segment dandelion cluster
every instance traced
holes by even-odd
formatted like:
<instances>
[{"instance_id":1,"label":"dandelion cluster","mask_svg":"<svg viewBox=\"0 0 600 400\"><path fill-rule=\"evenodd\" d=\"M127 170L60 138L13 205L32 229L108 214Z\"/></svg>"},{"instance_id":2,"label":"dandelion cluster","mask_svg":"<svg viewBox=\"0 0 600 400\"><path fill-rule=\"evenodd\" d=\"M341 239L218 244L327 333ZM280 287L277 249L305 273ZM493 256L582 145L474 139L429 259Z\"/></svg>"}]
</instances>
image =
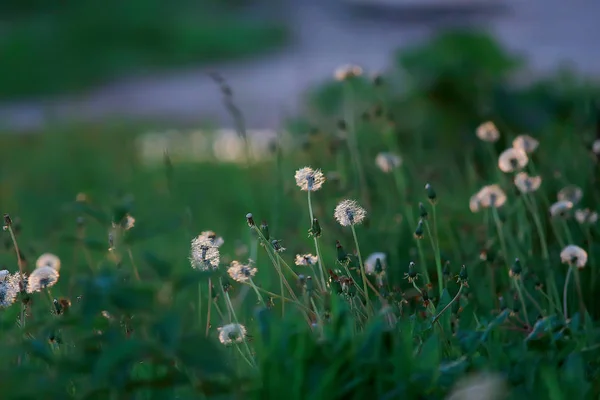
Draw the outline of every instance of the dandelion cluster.
<instances>
[{"instance_id":1,"label":"dandelion cluster","mask_svg":"<svg viewBox=\"0 0 600 400\"><path fill-rule=\"evenodd\" d=\"M334 216L340 225L345 226L349 226L359 224L363 221L366 216L366 211L361 207L360 207L356 201L347 199L348 200L344 200L337 205L334 212Z\"/></svg>"},{"instance_id":2,"label":"dandelion cluster","mask_svg":"<svg viewBox=\"0 0 600 400\"><path fill-rule=\"evenodd\" d=\"M55 269L49 266L44 266L35 269L28 278L27 288L27 292L30 293L38 292L47 288L54 286L57 282L59 278L59 272Z\"/></svg>"},{"instance_id":3,"label":"dandelion cluster","mask_svg":"<svg viewBox=\"0 0 600 400\"><path fill-rule=\"evenodd\" d=\"M235 343L239 343L243 342L247 334L247 330L245 326L237 323L231 323L218 328L219 335L218 335L220 343L227 345Z\"/></svg>"},{"instance_id":4,"label":"dandelion cluster","mask_svg":"<svg viewBox=\"0 0 600 400\"><path fill-rule=\"evenodd\" d=\"M220 260L220 255L218 247L214 244L214 240L202 234L191 241L191 253L190 260L192 267L201 271L205 271L214 270L218 268Z\"/></svg>"},{"instance_id":5,"label":"dandelion cluster","mask_svg":"<svg viewBox=\"0 0 600 400\"><path fill-rule=\"evenodd\" d=\"M296 171L295 176L296 184L304 191L316 191L320 189L325 181L325 177L323 173L319 169L315 170L309 167L305 167Z\"/></svg>"}]
</instances>

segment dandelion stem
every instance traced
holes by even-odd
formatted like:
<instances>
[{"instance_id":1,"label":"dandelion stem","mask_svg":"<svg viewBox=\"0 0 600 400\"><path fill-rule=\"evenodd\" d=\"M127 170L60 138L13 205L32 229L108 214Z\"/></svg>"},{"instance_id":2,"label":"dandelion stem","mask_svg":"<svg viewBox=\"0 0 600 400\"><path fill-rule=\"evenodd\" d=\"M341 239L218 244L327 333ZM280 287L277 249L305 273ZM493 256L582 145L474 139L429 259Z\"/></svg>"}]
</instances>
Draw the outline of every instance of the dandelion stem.
<instances>
[{"instance_id":1,"label":"dandelion stem","mask_svg":"<svg viewBox=\"0 0 600 400\"><path fill-rule=\"evenodd\" d=\"M582 324L585 324L585 320L586 308L584 303L580 280L579 271L577 268L574 273L575 277L575 282L578 296L580 313L581 315L581 320Z\"/></svg>"},{"instance_id":2,"label":"dandelion stem","mask_svg":"<svg viewBox=\"0 0 600 400\"><path fill-rule=\"evenodd\" d=\"M527 311L527 310L524 298L521 287L518 281L518 279L513 279L513 282L518 294L521 305L525 319L526 324L527 326L531 326Z\"/></svg>"},{"instance_id":3,"label":"dandelion stem","mask_svg":"<svg viewBox=\"0 0 600 400\"><path fill-rule=\"evenodd\" d=\"M140 276L135 262L134 259L131 248L129 245L127 248L129 258L131 262L134 275L139 282L140 280Z\"/></svg>"},{"instance_id":4,"label":"dandelion stem","mask_svg":"<svg viewBox=\"0 0 600 400\"><path fill-rule=\"evenodd\" d=\"M281 294L283 297L284 293L284 278L282 273L280 273L279 276L280 282L280 286ZM286 315L285 314L285 302L281 302L281 306L282 316ZM281 271L281 267L279 259L277 259L276 262L278 271Z\"/></svg>"},{"instance_id":5,"label":"dandelion stem","mask_svg":"<svg viewBox=\"0 0 600 400\"><path fill-rule=\"evenodd\" d=\"M360 266L361 276L363 280L363 287L365 295L365 298L367 309L371 308L370 302L370 298L368 293L367 284L367 278L365 269L360 251L359 245L356 233L354 224L351 224L351 228L356 248Z\"/></svg>"},{"instance_id":6,"label":"dandelion stem","mask_svg":"<svg viewBox=\"0 0 600 400\"><path fill-rule=\"evenodd\" d=\"M502 226L496 207L492 207L492 212L500 242L501 243L501 247L507 270L507 274L510 270L510 267L508 259L508 255L506 243L503 231Z\"/></svg>"},{"instance_id":7,"label":"dandelion stem","mask_svg":"<svg viewBox=\"0 0 600 400\"><path fill-rule=\"evenodd\" d=\"M464 285L461 284L457 293L453 299L435 316L434 317L432 321L432 324L438 321L447 309L449 309L455 301L459 299Z\"/></svg>"},{"instance_id":8,"label":"dandelion stem","mask_svg":"<svg viewBox=\"0 0 600 400\"><path fill-rule=\"evenodd\" d=\"M320 252L318 241L317 237L313 236L316 254L320 272L322 287L325 292L326 288L326 283L324 273L325 269ZM312 225L314 218L313 210L312 206L311 197L311 190L308 190L308 205L310 217L310 223L312 227Z\"/></svg>"},{"instance_id":9,"label":"dandelion stem","mask_svg":"<svg viewBox=\"0 0 600 400\"><path fill-rule=\"evenodd\" d=\"M426 227L434 253L437 274L438 280L438 289L441 297L444 288L443 281L443 276L439 246L437 231L436 216L436 205L434 204L432 205L433 215L433 236L429 225L429 221L425 220Z\"/></svg>"},{"instance_id":10,"label":"dandelion stem","mask_svg":"<svg viewBox=\"0 0 600 400\"><path fill-rule=\"evenodd\" d=\"M542 317L543 317L545 313L540 305L531 294L530 294L525 285L521 280L519 286L522 286L523 291L527 297L533 304L539 312Z\"/></svg>"},{"instance_id":11,"label":"dandelion stem","mask_svg":"<svg viewBox=\"0 0 600 400\"><path fill-rule=\"evenodd\" d=\"M7 228L10 234L16 254L20 277L19 285L22 292L26 290L25 286L24 275L25 274L23 261L21 255L15 233L12 228L11 224L6 224ZM22 329L24 329L26 325L26 306L22 301L21 305L20 316L20 324ZM21 355L18 359L18 364L21 365Z\"/></svg>"},{"instance_id":12,"label":"dandelion stem","mask_svg":"<svg viewBox=\"0 0 600 400\"><path fill-rule=\"evenodd\" d=\"M237 324L238 326L240 325L236 315L230 298L228 292L224 290L222 281L220 281L220 285L226 301L226 303L231 312L231 314L233 318L233 322ZM256 367L255 363L253 359L251 350L250 349L246 339L244 338L243 337L243 342L245 346L247 352L250 357L251 362L250 365L254 367Z\"/></svg>"},{"instance_id":13,"label":"dandelion stem","mask_svg":"<svg viewBox=\"0 0 600 400\"><path fill-rule=\"evenodd\" d=\"M211 316L212 302L213 304L212 295L212 282L210 276L208 279L208 306L206 322L206 328L205 333L208 338Z\"/></svg>"},{"instance_id":14,"label":"dandelion stem","mask_svg":"<svg viewBox=\"0 0 600 400\"><path fill-rule=\"evenodd\" d=\"M565 320L568 320L568 309L567 305L568 301L568 287L572 273L573 267L569 266L569 269L567 273L563 290L563 313Z\"/></svg>"},{"instance_id":15,"label":"dandelion stem","mask_svg":"<svg viewBox=\"0 0 600 400\"><path fill-rule=\"evenodd\" d=\"M199 321L202 321L202 285L201 281L198 285L198 317Z\"/></svg>"},{"instance_id":16,"label":"dandelion stem","mask_svg":"<svg viewBox=\"0 0 600 400\"><path fill-rule=\"evenodd\" d=\"M266 305L266 304L262 296L258 290L257 286L256 286L251 277L249 279L250 284L255 292L258 298L265 307Z\"/></svg>"}]
</instances>

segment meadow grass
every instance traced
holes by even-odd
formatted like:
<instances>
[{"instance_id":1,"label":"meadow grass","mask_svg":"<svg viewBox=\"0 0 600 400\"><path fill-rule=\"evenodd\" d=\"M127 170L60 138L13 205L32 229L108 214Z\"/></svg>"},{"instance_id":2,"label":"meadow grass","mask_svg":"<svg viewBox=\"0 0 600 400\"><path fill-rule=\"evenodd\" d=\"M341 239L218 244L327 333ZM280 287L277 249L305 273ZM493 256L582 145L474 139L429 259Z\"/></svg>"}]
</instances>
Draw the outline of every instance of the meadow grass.
<instances>
[{"instance_id":1,"label":"meadow grass","mask_svg":"<svg viewBox=\"0 0 600 400\"><path fill-rule=\"evenodd\" d=\"M1 291L18 295L0 315L3 338L0 389L10 398L38 397L42 387L47 398L354 398L540 398L597 398L599 372L597 246L598 151L595 120L580 118L578 99L587 92L528 100L538 86L513 89L503 95L542 116L562 103L562 117L538 118L523 137L523 119L505 110L448 114L444 103L421 86L415 93L397 93L392 75L372 79L356 73L345 73L336 84L340 97L331 100L332 117L316 111L289 127L295 147L274 149L273 157L247 164L193 163L166 158L163 164L148 167L137 156L132 126L77 127L36 137L3 137L0 203L6 211L3 262L10 274ZM60 279L46 269L43 282L35 267L57 267L56 259L41 254L50 252L60 256ZM28 281L18 289L19 268L29 276ZM23 385L25 378L40 385Z\"/></svg>"}]
</instances>

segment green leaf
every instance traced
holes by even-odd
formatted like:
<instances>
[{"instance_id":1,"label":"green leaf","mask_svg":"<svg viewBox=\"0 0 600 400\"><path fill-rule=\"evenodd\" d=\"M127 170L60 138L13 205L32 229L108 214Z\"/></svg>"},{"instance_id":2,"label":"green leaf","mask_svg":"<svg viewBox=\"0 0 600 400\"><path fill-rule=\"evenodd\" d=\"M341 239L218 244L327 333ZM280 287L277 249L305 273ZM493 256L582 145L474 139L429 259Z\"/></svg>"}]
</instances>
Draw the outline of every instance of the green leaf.
<instances>
[{"instance_id":1,"label":"green leaf","mask_svg":"<svg viewBox=\"0 0 600 400\"><path fill-rule=\"evenodd\" d=\"M440 364L441 358L440 339L437 333L432 333L429 337L424 343L421 348L417 357L417 366L422 370L427 371L438 370Z\"/></svg>"}]
</instances>

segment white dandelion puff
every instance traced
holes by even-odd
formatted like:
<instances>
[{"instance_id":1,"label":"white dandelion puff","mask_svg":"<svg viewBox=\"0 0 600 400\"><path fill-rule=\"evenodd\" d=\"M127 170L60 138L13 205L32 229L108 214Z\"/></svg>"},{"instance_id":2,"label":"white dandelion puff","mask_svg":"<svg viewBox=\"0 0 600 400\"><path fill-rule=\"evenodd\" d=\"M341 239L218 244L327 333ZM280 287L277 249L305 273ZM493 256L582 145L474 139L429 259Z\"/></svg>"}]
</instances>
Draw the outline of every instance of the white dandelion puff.
<instances>
[{"instance_id":1,"label":"white dandelion puff","mask_svg":"<svg viewBox=\"0 0 600 400\"><path fill-rule=\"evenodd\" d=\"M382 252L376 252L369 255L365 261L364 264L365 269L365 273L372 274L376 273L376 268L378 258L380 262L383 269L387 268L386 267L386 254Z\"/></svg>"},{"instance_id":2,"label":"white dandelion puff","mask_svg":"<svg viewBox=\"0 0 600 400\"><path fill-rule=\"evenodd\" d=\"M21 278L19 272L14 274L6 274L0 281L0 308L6 308L13 304L16 300L17 296L20 291L20 286Z\"/></svg>"},{"instance_id":3,"label":"white dandelion puff","mask_svg":"<svg viewBox=\"0 0 600 400\"><path fill-rule=\"evenodd\" d=\"M538 190L542 182L542 178L539 176L530 176L525 172L521 172L516 175L514 179L514 183L520 192L525 193L530 193L534 192Z\"/></svg>"},{"instance_id":4,"label":"white dandelion puff","mask_svg":"<svg viewBox=\"0 0 600 400\"><path fill-rule=\"evenodd\" d=\"M480 140L488 142L495 142L500 138L500 134L497 128L493 122L488 121L481 124L476 130L476 135Z\"/></svg>"},{"instance_id":5,"label":"white dandelion puff","mask_svg":"<svg viewBox=\"0 0 600 400\"><path fill-rule=\"evenodd\" d=\"M508 173L520 170L526 166L529 160L527 154L524 150L515 148L509 148L501 153L498 159L498 166L502 172Z\"/></svg>"},{"instance_id":6,"label":"white dandelion puff","mask_svg":"<svg viewBox=\"0 0 600 400\"><path fill-rule=\"evenodd\" d=\"M234 280L242 283L250 281L254 277L257 272L257 268L253 267L253 261L249 259L249 263L247 265L236 261L232 261L227 271L230 277Z\"/></svg>"},{"instance_id":7,"label":"white dandelion puff","mask_svg":"<svg viewBox=\"0 0 600 400\"><path fill-rule=\"evenodd\" d=\"M595 211L590 210L589 208L584 208L586 209L580 209L575 211L575 218L577 222L583 225L584 224L594 224L597 222L598 218L598 213Z\"/></svg>"},{"instance_id":8,"label":"white dandelion puff","mask_svg":"<svg viewBox=\"0 0 600 400\"><path fill-rule=\"evenodd\" d=\"M224 244L224 240L222 237L218 237L216 233L212 231L203 231L199 236L200 240L202 240L210 242L213 246L218 247L216 248L220 247Z\"/></svg>"},{"instance_id":9,"label":"white dandelion puff","mask_svg":"<svg viewBox=\"0 0 600 400\"><path fill-rule=\"evenodd\" d=\"M556 202L550 206L549 212L552 218L553 217L564 217L568 216L569 211L573 208L574 204L570 201L565 200L561 200L561 201Z\"/></svg>"},{"instance_id":10,"label":"white dandelion puff","mask_svg":"<svg viewBox=\"0 0 600 400\"><path fill-rule=\"evenodd\" d=\"M240 324L235 323L231 323L218 328L219 334L219 340L222 344L227 345L234 343L239 343L243 342L246 336L247 332L246 327Z\"/></svg>"},{"instance_id":11,"label":"white dandelion puff","mask_svg":"<svg viewBox=\"0 0 600 400\"><path fill-rule=\"evenodd\" d=\"M375 163L379 169L385 173L388 173L402 165L402 159L399 155L392 153L387 152L383 152L376 155Z\"/></svg>"},{"instance_id":12,"label":"white dandelion puff","mask_svg":"<svg viewBox=\"0 0 600 400\"><path fill-rule=\"evenodd\" d=\"M345 226L349 226L359 224L363 221L366 216L366 212L363 208L359 206L357 202L353 200L346 199L340 202L336 207L334 212L334 216L340 225Z\"/></svg>"},{"instance_id":13,"label":"white dandelion puff","mask_svg":"<svg viewBox=\"0 0 600 400\"><path fill-rule=\"evenodd\" d=\"M497 208L501 207L506 203L507 197L505 193L502 189L497 183L492 185L485 186L476 194L478 203L479 201L479 206L485 208L489 208L493 207Z\"/></svg>"},{"instance_id":14,"label":"white dandelion puff","mask_svg":"<svg viewBox=\"0 0 600 400\"><path fill-rule=\"evenodd\" d=\"M309 167L305 167L296 171L295 176L296 184L304 191L315 191L320 189L325 181L325 176L320 169L314 170Z\"/></svg>"},{"instance_id":15,"label":"white dandelion puff","mask_svg":"<svg viewBox=\"0 0 600 400\"><path fill-rule=\"evenodd\" d=\"M0 273L0 282L5 280L4 279L8 276L9 274L10 276L10 272L7 270L1 270Z\"/></svg>"},{"instance_id":16,"label":"white dandelion puff","mask_svg":"<svg viewBox=\"0 0 600 400\"><path fill-rule=\"evenodd\" d=\"M583 190L579 187L575 185L568 185L560 190L557 194L557 199L560 201L568 201L575 205L581 201L583 197Z\"/></svg>"},{"instance_id":17,"label":"white dandelion puff","mask_svg":"<svg viewBox=\"0 0 600 400\"><path fill-rule=\"evenodd\" d=\"M218 247L214 245L213 241L205 236L200 235L191 241L191 251L190 262L193 268L204 271L214 270L218 268L220 260L220 255Z\"/></svg>"},{"instance_id":18,"label":"white dandelion puff","mask_svg":"<svg viewBox=\"0 0 600 400\"><path fill-rule=\"evenodd\" d=\"M516 137L513 141L513 148L522 150L527 153L531 153L535 151L539 145L539 141L532 137L528 135L521 135Z\"/></svg>"},{"instance_id":19,"label":"white dandelion puff","mask_svg":"<svg viewBox=\"0 0 600 400\"><path fill-rule=\"evenodd\" d=\"M27 288L28 293L38 292L44 289L51 287L56 284L59 278L59 272L53 268L48 266L43 266L40 268L36 268L31 274L28 279Z\"/></svg>"},{"instance_id":20,"label":"white dandelion puff","mask_svg":"<svg viewBox=\"0 0 600 400\"><path fill-rule=\"evenodd\" d=\"M59 271L61 266L61 262L59 257L53 254L49 253L45 253L38 257L36 261L36 268L39 268L47 266Z\"/></svg>"},{"instance_id":21,"label":"white dandelion puff","mask_svg":"<svg viewBox=\"0 0 600 400\"><path fill-rule=\"evenodd\" d=\"M568 245L561 251L560 256L562 263L568 264L572 266L575 266L580 269L584 268L587 262L588 256L587 252L578 246L574 245Z\"/></svg>"},{"instance_id":22,"label":"white dandelion puff","mask_svg":"<svg viewBox=\"0 0 600 400\"><path fill-rule=\"evenodd\" d=\"M318 257L311 254L297 254L295 257L295 265L300 266L311 266L316 265L318 261Z\"/></svg>"}]
</instances>

